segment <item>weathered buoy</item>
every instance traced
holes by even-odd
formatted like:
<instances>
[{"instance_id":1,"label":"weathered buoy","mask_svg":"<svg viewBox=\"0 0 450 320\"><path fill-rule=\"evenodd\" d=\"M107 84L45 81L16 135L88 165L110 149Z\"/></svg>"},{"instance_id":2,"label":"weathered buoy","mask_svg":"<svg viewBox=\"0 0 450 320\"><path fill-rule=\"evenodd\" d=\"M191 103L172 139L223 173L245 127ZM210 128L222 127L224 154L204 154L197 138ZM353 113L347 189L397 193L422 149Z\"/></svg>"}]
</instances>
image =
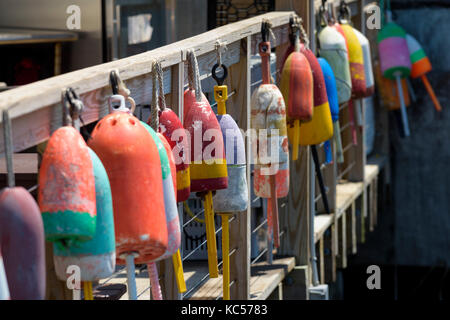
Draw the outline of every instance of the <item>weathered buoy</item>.
<instances>
[{"instance_id":1,"label":"weathered buoy","mask_svg":"<svg viewBox=\"0 0 450 320\"><path fill-rule=\"evenodd\" d=\"M258 147L253 145L256 161L254 173L254 190L256 195L268 199L268 238L269 244L273 243L275 247L279 247L278 207L277 202L277 198L284 197L288 194L289 186L289 154L286 121L286 109L283 97L277 86L271 83L269 58L270 54L270 43L268 39L269 25L263 21L262 26L262 41L259 45L259 52L262 61L261 65L262 71L262 83L253 93L251 99L251 128L256 130L256 134ZM267 154L270 149L270 156Z\"/></svg>"},{"instance_id":2,"label":"weathered buoy","mask_svg":"<svg viewBox=\"0 0 450 320\"><path fill-rule=\"evenodd\" d=\"M76 245L92 239L95 235L96 229L96 214L95 181L92 162L87 145L77 130L70 126L65 126L56 130L49 140L43 156L39 174L39 185L38 200L44 223L46 239L53 242L57 245L66 246Z\"/></svg>"},{"instance_id":3,"label":"weathered buoy","mask_svg":"<svg viewBox=\"0 0 450 320\"><path fill-rule=\"evenodd\" d=\"M220 125L225 145L225 153L227 165L228 179L228 189L217 190L213 199L215 212L221 216L222 222L222 250L223 272L223 300L230 300L230 270L229 247L229 219L232 213L246 211L248 204L248 193L245 146L241 131L231 115L227 114L226 107L226 101L228 98L228 93L227 86L222 84L228 73L225 65L216 64L212 70L212 76L218 83L214 87L214 96L217 103L218 114L217 118ZM223 70L223 75L221 78L215 73L220 66Z\"/></svg>"},{"instance_id":4,"label":"weathered buoy","mask_svg":"<svg viewBox=\"0 0 450 320\"><path fill-rule=\"evenodd\" d=\"M96 201L97 215L96 231L92 240L68 247L54 246L54 254L53 256L56 274L60 280L66 281L68 277L67 268L72 265L77 265L80 269L80 280L86 282L94 281L106 278L112 275L115 269L116 261L114 228L113 205L110 186L108 176L104 167L97 155L89 148L89 153L92 161L95 180Z\"/></svg>"}]
</instances>

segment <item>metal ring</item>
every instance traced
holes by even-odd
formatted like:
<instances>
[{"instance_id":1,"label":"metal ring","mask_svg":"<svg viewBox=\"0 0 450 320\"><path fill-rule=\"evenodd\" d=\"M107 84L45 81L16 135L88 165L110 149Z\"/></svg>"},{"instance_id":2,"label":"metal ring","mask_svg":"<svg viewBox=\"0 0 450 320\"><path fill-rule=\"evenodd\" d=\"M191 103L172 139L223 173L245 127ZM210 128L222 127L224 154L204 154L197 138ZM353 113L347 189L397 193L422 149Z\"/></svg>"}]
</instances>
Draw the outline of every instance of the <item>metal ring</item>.
<instances>
[{"instance_id":1,"label":"metal ring","mask_svg":"<svg viewBox=\"0 0 450 320\"><path fill-rule=\"evenodd\" d=\"M222 85L224 81L227 77L228 73L227 67L223 64L220 64L220 65L217 63L213 66L212 71L212 76L214 79L218 84L218 85ZM220 67L223 69L223 73L222 77L219 77L216 73L216 72L219 67Z\"/></svg>"}]
</instances>

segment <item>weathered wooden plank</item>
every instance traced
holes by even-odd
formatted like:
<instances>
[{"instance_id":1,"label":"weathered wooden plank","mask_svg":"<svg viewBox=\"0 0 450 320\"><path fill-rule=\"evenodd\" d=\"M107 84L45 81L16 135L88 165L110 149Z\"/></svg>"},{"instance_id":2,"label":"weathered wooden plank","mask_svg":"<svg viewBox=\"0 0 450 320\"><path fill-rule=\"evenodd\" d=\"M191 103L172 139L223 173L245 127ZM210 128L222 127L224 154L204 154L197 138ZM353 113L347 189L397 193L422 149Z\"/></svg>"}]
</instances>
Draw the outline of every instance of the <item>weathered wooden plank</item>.
<instances>
[{"instance_id":1,"label":"weathered wooden plank","mask_svg":"<svg viewBox=\"0 0 450 320\"><path fill-rule=\"evenodd\" d=\"M323 235L333 223L334 221L334 216L333 214L327 215L323 214L321 215L315 216L314 221L314 236L315 242L317 242L321 239Z\"/></svg>"},{"instance_id":2,"label":"weathered wooden plank","mask_svg":"<svg viewBox=\"0 0 450 320\"><path fill-rule=\"evenodd\" d=\"M38 153L29 153L27 154L13 154L13 169L15 174L38 174ZM0 158L0 174L6 174L7 172L6 166L6 162L5 158Z\"/></svg>"},{"instance_id":3,"label":"weathered wooden plank","mask_svg":"<svg viewBox=\"0 0 450 320\"><path fill-rule=\"evenodd\" d=\"M337 264L339 268L346 268L347 266L347 258L346 229L347 229L346 224L346 215L344 214L339 218L338 231L339 235L338 236L339 252L337 256Z\"/></svg>"}]
</instances>

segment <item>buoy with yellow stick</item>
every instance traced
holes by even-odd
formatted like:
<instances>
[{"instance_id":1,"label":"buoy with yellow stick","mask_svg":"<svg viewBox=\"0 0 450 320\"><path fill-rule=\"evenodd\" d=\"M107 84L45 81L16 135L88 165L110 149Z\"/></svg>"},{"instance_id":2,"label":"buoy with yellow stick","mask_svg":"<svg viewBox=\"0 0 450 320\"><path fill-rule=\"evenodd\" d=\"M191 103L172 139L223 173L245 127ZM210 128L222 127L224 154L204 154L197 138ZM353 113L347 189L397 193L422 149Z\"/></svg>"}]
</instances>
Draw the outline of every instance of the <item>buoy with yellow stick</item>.
<instances>
[{"instance_id":1,"label":"buoy with yellow stick","mask_svg":"<svg viewBox=\"0 0 450 320\"><path fill-rule=\"evenodd\" d=\"M212 192L216 190L226 189L228 186L228 177L223 138L219 123L208 101L202 92L201 88L200 77L196 56L193 50L187 50L189 87L184 94L184 106L187 111L184 120L184 126L190 135L191 143L190 175L191 179L191 192L195 192L201 196L204 200L206 231L208 258L209 275L212 279L218 277L216 236Z\"/></svg>"},{"instance_id":2,"label":"buoy with yellow stick","mask_svg":"<svg viewBox=\"0 0 450 320\"><path fill-rule=\"evenodd\" d=\"M227 165L228 177L228 189L217 190L213 198L215 212L221 216L222 224L222 251L223 273L223 300L230 300L230 270L229 227L229 221L232 215L246 210L248 205L248 196L247 173L245 146L241 131L231 115L227 114L226 103L228 96L227 86L223 84L228 72L225 65L217 63L213 67L212 72L212 76L218 84L214 86L214 95L217 106L218 113L217 118L220 125L225 145L225 153ZM219 77L217 73L220 67L223 71L223 75Z\"/></svg>"}]
</instances>

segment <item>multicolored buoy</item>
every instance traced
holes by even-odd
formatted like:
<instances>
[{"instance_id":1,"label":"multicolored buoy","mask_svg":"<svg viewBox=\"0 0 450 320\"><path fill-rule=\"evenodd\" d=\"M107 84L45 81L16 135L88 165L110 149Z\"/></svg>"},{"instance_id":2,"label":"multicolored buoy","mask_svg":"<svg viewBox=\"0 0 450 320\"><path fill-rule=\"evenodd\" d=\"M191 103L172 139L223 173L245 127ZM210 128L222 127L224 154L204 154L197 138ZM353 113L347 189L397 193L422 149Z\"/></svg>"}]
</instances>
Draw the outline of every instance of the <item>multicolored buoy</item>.
<instances>
[{"instance_id":1,"label":"multicolored buoy","mask_svg":"<svg viewBox=\"0 0 450 320\"><path fill-rule=\"evenodd\" d=\"M282 94L276 85L271 83L269 58L270 56L270 43L268 40L269 24L263 20L261 31L262 33L262 41L259 45L259 52L262 61L261 65L262 71L262 83L253 93L251 99L251 128L256 130L256 136L258 140L258 145L257 150L255 143L252 147L256 150L252 153L256 156L256 161L254 173L254 191L257 196L268 199L268 208L267 212L268 220L268 240L270 245L273 242L274 247L279 247L278 205L277 198L283 197L287 196L289 189L289 154L286 121L286 109L284 100ZM270 157L267 155L270 149Z\"/></svg>"},{"instance_id":2,"label":"multicolored buoy","mask_svg":"<svg viewBox=\"0 0 450 320\"><path fill-rule=\"evenodd\" d=\"M97 216L96 231L94 237L90 240L77 245L65 247L55 245L53 258L57 277L61 280L66 281L68 277L67 268L72 265L77 265L80 269L80 280L84 282L85 296L85 300L92 300L92 281L96 281L111 276L115 270L116 262L113 207L111 190L107 173L100 160L93 150L89 149L89 153L92 161L95 181Z\"/></svg>"},{"instance_id":3,"label":"multicolored buoy","mask_svg":"<svg viewBox=\"0 0 450 320\"><path fill-rule=\"evenodd\" d=\"M378 33L377 39L378 45L381 71L384 77L396 81L401 112L404 134L407 138L410 134L410 133L406 110L404 95L401 89L401 79L409 76L411 69L411 63L409 51L406 39L406 32L398 25L391 21L391 14L389 10L387 13L387 22Z\"/></svg>"},{"instance_id":4,"label":"multicolored buoy","mask_svg":"<svg viewBox=\"0 0 450 320\"><path fill-rule=\"evenodd\" d=\"M75 119L70 119L67 111L64 126L56 130L50 138L43 156L39 174L39 180L38 201L44 223L46 239L61 247L75 246L92 239L96 232L97 213L96 204L95 181L93 166L89 150L82 136L73 126ZM63 95L67 98L75 95L74 91L69 89ZM64 105L66 110L66 102Z\"/></svg>"},{"instance_id":5,"label":"multicolored buoy","mask_svg":"<svg viewBox=\"0 0 450 320\"><path fill-rule=\"evenodd\" d=\"M435 94L433 89L426 76L426 74L432 70L432 66L430 61L425 52L421 46L415 38L409 34L407 34L406 39L410 55L412 65L411 72L410 76L414 79L421 78L424 84L426 89L432 100L436 110L440 112L442 108Z\"/></svg>"},{"instance_id":6,"label":"multicolored buoy","mask_svg":"<svg viewBox=\"0 0 450 320\"><path fill-rule=\"evenodd\" d=\"M289 138L292 142L292 160L298 160L298 155L300 128L300 122L307 122L311 120L313 116L313 81L311 69L307 59L300 51L300 24L291 17L291 28L294 35L294 45L286 52L282 70L280 89L283 95L287 108L287 118Z\"/></svg>"}]
</instances>

